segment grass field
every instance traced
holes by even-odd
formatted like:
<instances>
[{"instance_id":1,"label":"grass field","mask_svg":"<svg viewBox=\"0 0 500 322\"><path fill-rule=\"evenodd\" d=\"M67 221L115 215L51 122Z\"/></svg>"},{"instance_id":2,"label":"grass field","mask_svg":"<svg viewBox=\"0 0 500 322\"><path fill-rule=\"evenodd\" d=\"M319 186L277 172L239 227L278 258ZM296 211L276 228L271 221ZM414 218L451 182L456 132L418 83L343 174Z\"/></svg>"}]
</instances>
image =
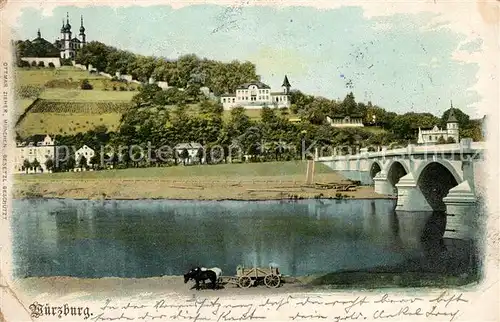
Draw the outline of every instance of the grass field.
<instances>
[{"instance_id":1,"label":"grass field","mask_svg":"<svg viewBox=\"0 0 500 322\"><path fill-rule=\"evenodd\" d=\"M103 100L114 101L131 101L132 97L138 92L128 91L110 91L88 90L82 90L52 89L46 89L41 93L40 98L50 100L84 101L99 101Z\"/></svg>"},{"instance_id":2,"label":"grass field","mask_svg":"<svg viewBox=\"0 0 500 322\"><path fill-rule=\"evenodd\" d=\"M75 80L88 79L105 79L101 76L91 76L88 72L74 67L68 66L63 66L57 69L41 68L31 68L27 69L23 68L18 68L16 71L16 83L20 85L43 85L52 80L59 79L71 79Z\"/></svg>"},{"instance_id":3,"label":"grass field","mask_svg":"<svg viewBox=\"0 0 500 322\"><path fill-rule=\"evenodd\" d=\"M19 99L15 101L15 112L16 118L22 114L23 114L26 109L33 103L35 99Z\"/></svg>"},{"instance_id":4,"label":"grass field","mask_svg":"<svg viewBox=\"0 0 500 322\"><path fill-rule=\"evenodd\" d=\"M50 134L54 135L58 134L62 135L73 134L80 132L86 132L94 128L99 125L104 125L111 131L116 131L121 118L121 113L92 114L66 113L28 113L15 130L23 137L36 134Z\"/></svg>"},{"instance_id":5,"label":"grass field","mask_svg":"<svg viewBox=\"0 0 500 322\"><path fill-rule=\"evenodd\" d=\"M118 178L122 179L131 178L162 178L167 179L170 177L194 177L199 176L238 177L280 176L293 175L305 175L307 167L307 163L302 161L290 161L286 162L275 162L255 163L233 164L201 165L161 167L139 168L133 168L114 170L98 171L76 172L68 172L44 174L35 174L25 175L23 174L15 175L17 179L35 179L43 180L66 179L97 179ZM331 169L321 163L316 163L315 168L315 173L332 173Z\"/></svg>"}]
</instances>

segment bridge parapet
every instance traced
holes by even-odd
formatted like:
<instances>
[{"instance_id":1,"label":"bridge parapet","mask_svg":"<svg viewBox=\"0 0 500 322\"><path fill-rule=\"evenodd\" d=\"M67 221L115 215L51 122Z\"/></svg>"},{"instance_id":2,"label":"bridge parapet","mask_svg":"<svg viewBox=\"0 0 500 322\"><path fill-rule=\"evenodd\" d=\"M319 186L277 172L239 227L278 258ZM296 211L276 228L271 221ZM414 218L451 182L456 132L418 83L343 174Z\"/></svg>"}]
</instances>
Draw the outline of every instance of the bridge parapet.
<instances>
[{"instance_id":1,"label":"bridge parapet","mask_svg":"<svg viewBox=\"0 0 500 322\"><path fill-rule=\"evenodd\" d=\"M420 146L411 144L403 148L391 149L387 149L387 147L381 147L381 151L372 152L368 152L368 148L361 148L357 154L320 156L318 149L316 152L316 161L334 161L357 160L364 158L372 159L394 157L407 157L413 155L443 155L447 154L462 155L481 153L487 148L484 142L474 142L470 139L462 139L460 143L456 143L435 145L424 145Z\"/></svg>"}]
</instances>

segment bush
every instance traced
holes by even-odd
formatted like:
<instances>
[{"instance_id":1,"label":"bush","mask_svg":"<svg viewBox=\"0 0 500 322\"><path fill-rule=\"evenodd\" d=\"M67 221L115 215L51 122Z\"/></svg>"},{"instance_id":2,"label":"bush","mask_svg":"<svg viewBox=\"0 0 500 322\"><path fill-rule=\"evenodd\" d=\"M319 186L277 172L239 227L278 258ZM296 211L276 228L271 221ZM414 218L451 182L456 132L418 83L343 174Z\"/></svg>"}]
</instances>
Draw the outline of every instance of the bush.
<instances>
[{"instance_id":1,"label":"bush","mask_svg":"<svg viewBox=\"0 0 500 322\"><path fill-rule=\"evenodd\" d=\"M72 62L71 59L67 59L61 58L60 61L61 66L72 66Z\"/></svg>"},{"instance_id":2,"label":"bush","mask_svg":"<svg viewBox=\"0 0 500 322\"><path fill-rule=\"evenodd\" d=\"M44 61L39 61L38 63L38 67L45 67L45 65Z\"/></svg>"},{"instance_id":3,"label":"bush","mask_svg":"<svg viewBox=\"0 0 500 322\"><path fill-rule=\"evenodd\" d=\"M32 67L36 67L37 66L37 62L36 61L32 61L31 65Z\"/></svg>"},{"instance_id":4,"label":"bush","mask_svg":"<svg viewBox=\"0 0 500 322\"><path fill-rule=\"evenodd\" d=\"M30 67L30 63L26 61L18 59L17 62L17 66L22 68L25 67Z\"/></svg>"},{"instance_id":5,"label":"bush","mask_svg":"<svg viewBox=\"0 0 500 322\"><path fill-rule=\"evenodd\" d=\"M120 91L126 91L126 87L122 86L119 87Z\"/></svg>"},{"instance_id":6,"label":"bush","mask_svg":"<svg viewBox=\"0 0 500 322\"><path fill-rule=\"evenodd\" d=\"M84 79L81 81L80 88L83 90L92 90L93 88L93 86L89 83L88 79Z\"/></svg>"},{"instance_id":7,"label":"bush","mask_svg":"<svg viewBox=\"0 0 500 322\"><path fill-rule=\"evenodd\" d=\"M49 68L55 68L55 66L51 61L48 65Z\"/></svg>"}]
</instances>

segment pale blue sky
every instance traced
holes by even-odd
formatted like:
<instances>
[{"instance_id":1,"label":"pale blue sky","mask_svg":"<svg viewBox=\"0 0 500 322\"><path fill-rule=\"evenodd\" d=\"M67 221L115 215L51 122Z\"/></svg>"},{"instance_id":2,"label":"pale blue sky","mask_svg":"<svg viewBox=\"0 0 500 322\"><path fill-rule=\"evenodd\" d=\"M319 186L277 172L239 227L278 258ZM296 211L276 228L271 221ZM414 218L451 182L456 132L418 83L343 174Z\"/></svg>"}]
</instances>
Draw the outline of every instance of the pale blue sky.
<instances>
[{"instance_id":1,"label":"pale blue sky","mask_svg":"<svg viewBox=\"0 0 500 322\"><path fill-rule=\"evenodd\" d=\"M68 11L73 32L79 32L80 14L84 15L87 37L89 41L95 40L140 54L175 58L179 55L193 53L201 57L227 61L235 59L253 61L264 82L278 89L286 73L293 88L332 99L343 98L351 89L359 101L371 101L389 110L401 113L409 111L430 112L438 116L450 106L450 98L455 106L474 116L474 109L470 106L480 99L479 94L470 88L475 84L479 65L452 60L452 53L459 48L471 52L481 50L481 39L462 45L465 36L443 26L424 31L421 27L429 24L435 14L425 13L380 17L369 19L364 17L362 8L346 7L330 10L321 10L304 7L275 8L271 7L247 7L235 9L213 5L200 5L173 9L169 6L129 7L116 8L106 7L56 7L51 16L45 16L39 9L25 8L18 20L17 38L26 39L34 38L39 27L45 39L52 41L58 37L62 21Z\"/></svg>"}]
</instances>

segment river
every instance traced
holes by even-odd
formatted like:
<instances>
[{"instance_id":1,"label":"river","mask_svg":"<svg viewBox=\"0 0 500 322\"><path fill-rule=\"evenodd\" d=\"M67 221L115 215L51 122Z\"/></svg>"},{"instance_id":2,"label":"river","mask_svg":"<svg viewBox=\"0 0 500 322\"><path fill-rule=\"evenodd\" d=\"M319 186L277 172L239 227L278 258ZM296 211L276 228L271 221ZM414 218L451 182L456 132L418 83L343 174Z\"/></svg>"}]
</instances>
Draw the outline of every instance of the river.
<instances>
[{"instance_id":1,"label":"river","mask_svg":"<svg viewBox=\"0 0 500 322\"><path fill-rule=\"evenodd\" d=\"M31 200L14 200L12 224L14 277L46 276L103 277L146 277L168 275L183 275L192 265L217 266L223 269L225 275L234 275L237 265L266 267L271 263L277 264L283 274L298 276L343 271L358 271L384 267L396 270L436 270L442 273L458 268L456 263L464 263L470 254L466 252L447 251L442 239L446 217L441 213L395 213L395 200L311 200L289 201L186 201L164 200L116 200L106 201L37 199ZM414 268L408 268L408 262L413 263Z\"/></svg>"}]
</instances>

